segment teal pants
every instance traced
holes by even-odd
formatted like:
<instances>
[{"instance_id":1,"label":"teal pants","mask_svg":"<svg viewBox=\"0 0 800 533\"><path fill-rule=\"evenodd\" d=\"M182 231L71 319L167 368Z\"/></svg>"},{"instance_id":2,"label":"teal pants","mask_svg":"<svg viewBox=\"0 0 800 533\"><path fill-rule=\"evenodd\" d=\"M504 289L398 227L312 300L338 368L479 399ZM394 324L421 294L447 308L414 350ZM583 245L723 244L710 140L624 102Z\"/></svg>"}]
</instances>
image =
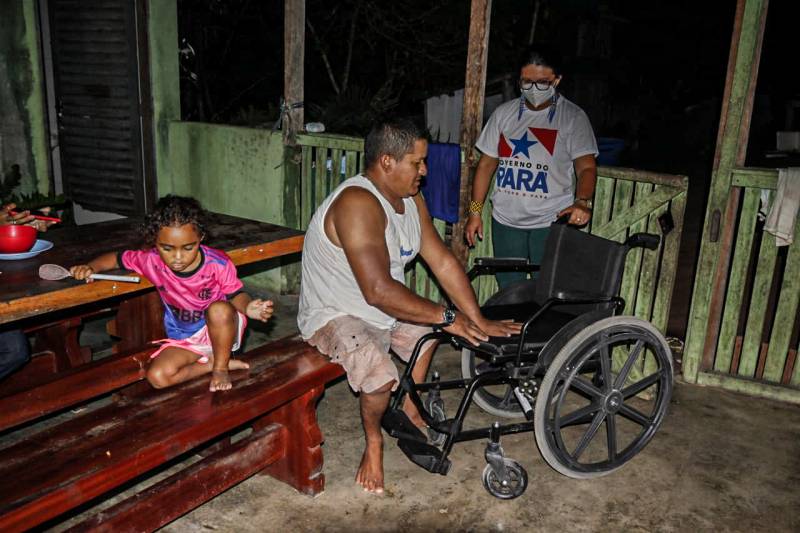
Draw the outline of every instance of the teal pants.
<instances>
[{"instance_id":1,"label":"teal pants","mask_svg":"<svg viewBox=\"0 0 800 533\"><path fill-rule=\"evenodd\" d=\"M498 258L506 257L527 258L534 264L540 264L543 254L545 242L550 231L550 227L533 229L519 229L504 225L492 219L492 232L494 256ZM501 289L513 283L526 279L527 274L523 272L503 272L495 274L498 284Z\"/></svg>"}]
</instances>

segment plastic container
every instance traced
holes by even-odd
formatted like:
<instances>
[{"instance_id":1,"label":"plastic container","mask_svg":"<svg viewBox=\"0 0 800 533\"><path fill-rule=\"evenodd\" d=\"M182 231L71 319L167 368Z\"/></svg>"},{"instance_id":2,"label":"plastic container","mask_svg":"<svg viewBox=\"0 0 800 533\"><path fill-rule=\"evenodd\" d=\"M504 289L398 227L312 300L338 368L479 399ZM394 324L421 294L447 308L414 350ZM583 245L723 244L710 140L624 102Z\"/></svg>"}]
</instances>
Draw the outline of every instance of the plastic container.
<instances>
[{"instance_id":1,"label":"plastic container","mask_svg":"<svg viewBox=\"0 0 800 533\"><path fill-rule=\"evenodd\" d=\"M626 143L624 139L614 138L601 138L597 138L599 154L597 158L597 164L607 166L615 166L619 165L620 156L625 147Z\"/></svg>"},{"instance_id":2,"label":"plastic container","mask_svg":"<svg viewBox=\"0 0 800 533\"><path fill-rule=\"evenodd\" d=\"M305 130L310 133L321 133L325 131L325 124L318 122L311 122L305 124Z\"/></svg>"},{"instance_id":3,"label":"plastic container","mask_svg":"<svg viewBox=\"0 0 800 533\"><path fill-rule=\"evenodd\" d=\"M29 251L36 242L37 235L37 231L33 226L15 225L4 225L0 227L0 253L6 254L21 253Z\"/></svg>"}]
</instances>

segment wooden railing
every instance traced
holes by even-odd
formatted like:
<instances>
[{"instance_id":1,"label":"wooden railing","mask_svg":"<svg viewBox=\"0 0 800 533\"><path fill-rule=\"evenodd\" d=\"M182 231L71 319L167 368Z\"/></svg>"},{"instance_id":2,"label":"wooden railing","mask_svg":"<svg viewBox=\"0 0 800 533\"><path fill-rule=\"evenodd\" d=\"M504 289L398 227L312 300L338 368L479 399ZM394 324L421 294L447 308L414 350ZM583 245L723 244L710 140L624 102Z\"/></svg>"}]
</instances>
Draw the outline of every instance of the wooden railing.
<instances>
[{"instance_id":1,"label":"wooden railing","mask_svg":"<svg viewBox=\"0 0 800 533\"><path fill-rule=\"evenodd\" d=\"M661 234L659 217L671 216L674 227L663 239L658 249L653 251L638 249L631 252L627 260L621 294L626 302L625 312L651 321L662 331L666 330L672 291L675 281L678 255L688 183L687 177L654 173L622 168L600 167L594 206L594 219L587 231L611 239L622 241L630 234L644 231ZM363 140L340 136L307 134L297 137L301 148L301 212L302 228L306 227L314 210L330 191L343 180L361 171L363 167ZM406 283L420 295L435 300L440 300L440 288L422 261L418 260L407 270ZM492 250L490 209L485 209L484 214L485 237L470 253L470 267L475 257L492 256ZM474 287L481 303L497 291L496 280L490 276L481 276L475 280ZM435 227L448 241L450 226L439 220L434 220Z\"/></svg>"},{"instance_id":2,"label":"wooden railing","mask_svg":"<svg viewBox=\"0 0 800 533\"><path fill-rule=\"evenodd\" d=\"M800 300L800 225L796 225L794 241L790 246L777 248L774 236L763 231L763 223L758 216L759 210L767 207L761 204L764 199L769 206L774 199L778 172L770 169L738 168L732 171L732 186L740 188L741 205L738 211L737 227L717 344L699 363L698 383L717 385L732 389L796 402L800 402L800 397L795 390L768 387L772 385L800 386L800 365L796 364L798 345L798 304Z\"/></svg>"},{"instance_id":3,"label":"wooden railing","mask_svg":"<svg viewBox=\"0 0 800 533\"><path fill-rule=\"evenodd\" d=\"M363 170L363 156L364 144L363 139L333 134L299 134L296 141L301 148L300 212L300 228L305 230L315 210L333 189L345 179L354 176Z\"/></svg>"}]
</instances>

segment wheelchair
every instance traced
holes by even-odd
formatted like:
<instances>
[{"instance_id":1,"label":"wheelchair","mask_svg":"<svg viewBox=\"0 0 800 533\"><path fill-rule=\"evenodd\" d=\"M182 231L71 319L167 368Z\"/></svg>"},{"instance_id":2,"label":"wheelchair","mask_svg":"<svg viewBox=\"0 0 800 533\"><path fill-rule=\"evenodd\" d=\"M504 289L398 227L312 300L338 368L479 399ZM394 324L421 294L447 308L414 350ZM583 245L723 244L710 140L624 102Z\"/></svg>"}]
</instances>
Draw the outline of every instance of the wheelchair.
<instances>
[{"instance_id":1,"label":"wheelchair","mask_svg":"<svg viewBox=\"0 0 800 533\"><path fill-rule=\"evenodd\" d=\"M527 489L528 474L519 462L506 457L499 438L504 435L533 432L540 454L553 469L570 478L585 479L608 475L623 466L650 442L666 416L673 388L673 361L665 338L652 324L636 317L619 315L626 303L619 296L626 255L633 248L658 249L660 236L638 232L622 243L584 233L560 220L551 226L541 266L532 265L525 259L477 259L469 273L470 279L504 270L531 272L538 270L538 277L518 282L494 294L482 307L483 316L496 320L513 319L523 324L520 334L507 338L491 338L477 346L436 328L418 341L382 421L383 427L410 460L431 473L446 475L451 467L450 455L455 443L487 438L482 482L486 490L498 499L518 498ZM449 342L462 350L461 378L444 380L434 371L428 381L417 383L410 377L424 343L432 339ZM465 429L465 418L473 402L496 419L489 427ZM429 427L427 435L414 425L401 408L407 394ZM441 391L460 389L464 391L452 417L448 419Z\"/></svg>"}]
</instances>

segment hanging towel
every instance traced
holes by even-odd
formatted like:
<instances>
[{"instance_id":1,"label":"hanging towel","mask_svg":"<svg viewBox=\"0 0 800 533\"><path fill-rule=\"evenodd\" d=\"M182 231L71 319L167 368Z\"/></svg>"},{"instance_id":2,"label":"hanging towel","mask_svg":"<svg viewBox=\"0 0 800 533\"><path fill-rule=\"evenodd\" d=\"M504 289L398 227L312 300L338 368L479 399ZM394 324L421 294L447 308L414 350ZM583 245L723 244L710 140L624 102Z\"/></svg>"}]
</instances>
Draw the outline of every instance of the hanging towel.
<instances>
[{"instance_id":1,"label":"hanging towel","mask_svg":"<svg viewBox=\"0 0 800 533\"><path fill-rule=\"evenodd\" d=\"M458 210L460 187L460 145L451 143L431 143L428 148L427 163L427 175L424 179L421 189L429 211L433 217L455 224L459 218Z\"/></svg>"},{"instance_id":2,"label":"hanging towel","mask_svg":"<svg viewBox=\"0 0 800 533\"><path fill-rule=\"evenodd\" d=\"M800 167L793 167L779 170L777 189L774 199L765 223L764 230L776 236L776 246L786 246L792 244L795 231L795 227L798 210L800 206Z\"/></svg>"}]
</instances>

